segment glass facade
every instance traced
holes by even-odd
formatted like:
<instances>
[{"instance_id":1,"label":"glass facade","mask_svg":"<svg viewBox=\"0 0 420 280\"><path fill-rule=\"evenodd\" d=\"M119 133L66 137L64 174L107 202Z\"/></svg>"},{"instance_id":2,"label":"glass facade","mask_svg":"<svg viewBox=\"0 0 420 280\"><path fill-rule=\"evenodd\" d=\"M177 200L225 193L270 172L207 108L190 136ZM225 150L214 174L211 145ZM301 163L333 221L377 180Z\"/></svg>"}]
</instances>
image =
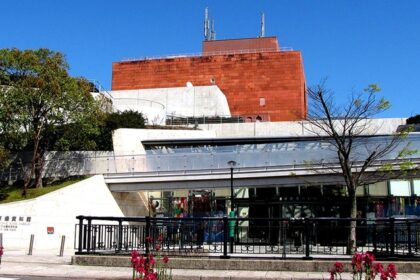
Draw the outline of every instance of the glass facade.
<instances>
[{"instance_id":1,"label":"glass facade","mask_svg":"<svg viewBox=\"0 0 420 280\"><path fill-rule=\"evenodd\" d=\"M186 140L150 141L143 142L146 151L145 162L145 171L165 171L188 170L227 168L227 162L231 160L238 162L238 167L242 168L255 167L309 165L307 163L320 164L326 164L337 163L337 153L331 141L327 139L308 137L298 138L267 138L261 139L257 138L245 139L212 139ZM375 136L373 137L362 137L355 139L357 143L354 148L352 161L364 161L368 155L379 148L387 145L394 140L391 136ZM416 149L420 151L420 135L412 134L402 141L389 153L380 160L392 160L398 157L398 152L410 142L410 149ZM415 158L419 155L410 155L409 157Z\"/></svg>"},{"instance_id":2,"label":"glass facade","mask_svg":"<svg viewBox=\"0 0 420 280\"><path fill-rule=\"evenodd\" d=\"M420 196L420 179L414 179L413 181L413 185L414 195L419 196Z\"/></svg>"},{"instance_id":3,"label":"glass facade","mask_svg":"<svg viewBox=\"0 0 420 280\"><path fill-rule=\"evenodd\" d=\"M309 170L308 163L318 166L337 163L337 154L330 140L317 137L299 137L297 138L255 138L233 139L204 139L148 141L143 142L146 152L144 165L148 171L212 170L229 168L226 162L234 160L238 163L237 169L264 167L287 167L306 166ZM240 215L246 217L274 218L331 217L348 217L350 210L347 187L341 185L312 182L305 184L254 186L235 186L235 207ZM359 217L420 216L420 183L420 179L398 179L379 182L359 187L356 191ZM166 208L160 212L168 216L209 216L226 215L231 207L230 189L200 189L198 184L196 189L172 191L160 196L167 202L161 202ZM393 140L392 136L356 137L352 160L365 160L367 156L379 147L388 145ZM420 149L420 135L411 134L394 149L380 160L392 160L398 157L398 152L410 142L410 149ZM416 159L417 154L408 156Z\"/></svg>"},{"instance_id":4,"label":"glass facade","mask_svg":"<svg viewBox=\"0 0 420 280\"><path fill-rule=\"evenodd\" d=\"M300 218L323 217L348 217L350 206L346 187L339 185L324 185L270 186L262 187L234 187L234 200L236 212L242 217L261 218ZM420 199L415 195L420 183L420 178L411 180L392 180L379 182L358 188L358 217L377 218L409 216L420 216ZM227 215L231 205L230 188L220 188L216 189L196 190L181 190L154 192L150 192L146 194L154 200L158 200L160 206L157 211L159 215L171 217L203 217ZM413 188L415 193L411 196Z\"/></svg>"},{"instance_id":5,"label":"glass facade","mask_svg":"<svg viewBox=\"0 0 420 280\"><path fill-rule=\"evenodd\" d=\"M392 196L401 197L407 197L411 196L411 188L410 181L406 180L392 180L389 182L390 186L390 193Z\"/></svg>"}]
</instances>

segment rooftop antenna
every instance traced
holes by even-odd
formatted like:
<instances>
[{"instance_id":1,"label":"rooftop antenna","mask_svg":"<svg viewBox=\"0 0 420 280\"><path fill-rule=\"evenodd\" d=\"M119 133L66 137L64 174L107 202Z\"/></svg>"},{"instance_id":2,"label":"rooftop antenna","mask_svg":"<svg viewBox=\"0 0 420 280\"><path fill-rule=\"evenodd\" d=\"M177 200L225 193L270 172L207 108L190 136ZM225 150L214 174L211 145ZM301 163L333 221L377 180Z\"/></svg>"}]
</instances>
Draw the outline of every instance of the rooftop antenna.
<instances>
[{"instance_id":1,"label":"rooftop antenna","mask_svg":"<svg viewBox=\"0 0 420 280\"><path fill-rule=\"evenodd\" d=\"M212 19L211 22L211 38L209 39L214 40L216 39L216 33L214 29L214 19Z\"/></svg>"},{"instance_id":2,"label":"rooftop antenna","mask_svg":"<svg viewBox=\"0 0 420 280\"><path fill-rule=\"evenodd\" d=\"M265 37L265 17L264 13L262 13L261 20L261 32L260 37Z\"/></svg>"},{"instance_id":3,"label":"rooftop antenna","mask_svg":"<svg viewBox=\"0 0 420 280\"><path fill-rule=\"evenodd\" d=\"M204 37L205 41L207 41L209 40L211 35L210 32L209 20L208 7L206 7L205 10L204 28Z\"/></svg>"}]
</instances>

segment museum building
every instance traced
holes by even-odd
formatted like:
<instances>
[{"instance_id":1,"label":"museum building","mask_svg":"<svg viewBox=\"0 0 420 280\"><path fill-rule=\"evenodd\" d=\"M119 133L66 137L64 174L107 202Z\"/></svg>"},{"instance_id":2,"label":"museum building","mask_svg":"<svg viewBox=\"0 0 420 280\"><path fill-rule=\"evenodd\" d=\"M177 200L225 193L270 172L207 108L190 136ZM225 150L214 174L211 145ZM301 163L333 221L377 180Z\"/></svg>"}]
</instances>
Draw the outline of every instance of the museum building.
<instances>
[{"instance_id":1,"label":"museum building","mask_svg":"<svg viewBox=\"0 0 420 280\"><path fill-rule=\"evenodd\" d=\"M157 123L171 125L173 118L190 119L185 124L196 129L173 132L132 132L121 130L114 133L114 153L118 156L136 155L142 164L128 163L134 176L142 176L142 172L193 173L200 174L171 179L171 175L139 180L133 179L131 183L120 183L110 175L109 188L114 192L140 191L146 201L152 200L155 204L146 205L146 211L155 213L166 216L204 216L225 215L234 205L240 217L275 218L327 217L345 217L349 216L348 193L341 177L334 174L317 174L307 168L307 162L334 162L336 154L331 152L331 142L322 137L316 137L308 131L306 85L301 52L281 47L276 37L265 37L263 32L258 38L216 40L205 31L205 39L202 43L202 53L198 55L182 55L154 58L133 59L112 63L112 95L115 110L140 110L149 120L161 118ZM380 217L420 215L420 181L411 177L406 179L384 180L358 188L358 206L361 217ZM368 143L366 147L388 142L399 126L406 124L403 119L373 120L378 136L374 137L362 137L358 140ZM160 113L151 114L146 107L154 107L144 99L160 105ZM420 148L420 137L414 134L408 137L415 147ZM391 160L397 157L395 153L383 160ZM359 154L367 154L369 147Z\"/></svg>"}]
</instances>

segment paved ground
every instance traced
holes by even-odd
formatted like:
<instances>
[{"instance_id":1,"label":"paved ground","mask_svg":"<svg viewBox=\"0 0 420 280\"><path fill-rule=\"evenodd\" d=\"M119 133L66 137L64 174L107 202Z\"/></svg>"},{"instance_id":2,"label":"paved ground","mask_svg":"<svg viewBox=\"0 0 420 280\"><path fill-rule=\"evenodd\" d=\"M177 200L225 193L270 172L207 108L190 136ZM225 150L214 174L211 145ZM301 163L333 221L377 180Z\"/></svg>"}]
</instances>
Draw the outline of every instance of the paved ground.
<instances>
[{"instance_id":1,"label":"paved ground","mask_svg":"<svg viewBox=\"0 0 420 280\"><path fill-rule=\"evenodd\" d=\"M31 256L27 256L27 252L17 251L6 251L0 266L0 280L10 280L14 279L19 280L31 280L48 279L53 280L76 279L116 279L131 279L131 268L113 267L78 266L70 264L71 255L67 254L63 257L58 257L56 253L51 251L36 252ZM179 280L195 280L206 279L211 280L222 279L226 280L235 279L320 279L329 279L329 273L310 273L304 272L244 271L198 270L173 270L174 279ZM398 280L420 280L420 271L419 274L399 274ZM346 274L342 279L352 279L350 274Z\"/></svg>"}]
</instances>

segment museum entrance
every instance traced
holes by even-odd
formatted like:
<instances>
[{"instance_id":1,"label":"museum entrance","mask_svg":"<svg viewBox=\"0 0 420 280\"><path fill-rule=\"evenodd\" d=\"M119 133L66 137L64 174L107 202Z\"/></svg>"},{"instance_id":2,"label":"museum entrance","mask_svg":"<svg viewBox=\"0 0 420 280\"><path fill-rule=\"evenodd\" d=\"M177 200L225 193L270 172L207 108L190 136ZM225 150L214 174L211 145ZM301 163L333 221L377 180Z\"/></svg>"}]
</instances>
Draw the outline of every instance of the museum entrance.
<instances>
[{"instance_id":1,"label":"museum entrance","mask_svg":"<svg viewBox=\"0 0 420 280\"><path fill-rule=\"evenodd\" d=\"M346 198L346 194L341 186L329 186L323 188L319 186L309 186L307 187L296 186L292 187L285 187L249 188L249 199L241 199L237 201L239 212L244 208L248 209L249 224L247 240L251 242L264 242L268 244L277 244L282 243L284 239L290 240L297 246L301 246L304 227L303 218L329 217L334 218L347 217L349 206ZM316 236L328 236L327 232L317 232ZM336 231L336 234L345 236L346 232L340 232ZM319 229L325 231L324 226Z\"/></svg>"}]
</instances>

